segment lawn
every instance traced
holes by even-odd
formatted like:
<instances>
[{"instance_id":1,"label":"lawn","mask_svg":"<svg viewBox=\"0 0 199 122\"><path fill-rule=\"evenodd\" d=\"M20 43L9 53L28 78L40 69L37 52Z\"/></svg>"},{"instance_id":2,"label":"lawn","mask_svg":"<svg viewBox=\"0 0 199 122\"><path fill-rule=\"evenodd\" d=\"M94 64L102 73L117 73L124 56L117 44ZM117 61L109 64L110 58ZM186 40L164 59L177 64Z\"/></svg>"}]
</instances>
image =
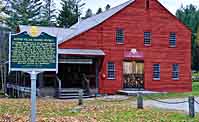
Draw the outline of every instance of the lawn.
<instances>
[{"instance_id":1,"label":"lawn","mask_svg":"<svg viewBox=\"0 0 199 122\"><path fill-rule=\"evenodd\" d=\"M129 97L129 100L117 101L107 102L99 99L95 99L89 100L84 101L84 105L81 107L77 105L77 100L67 100L45 99L39 99L37 102L37 112L38 122L199 122L199 114L193 119L189 118L184 112L178 111L165 110L153 108L146 108L143 110L137 110L135 103L136 97ZM0 122L25 122L29 119L30 107L30 99L14 99L0 98ZM199 82L193 82L193 92L187 93L175 93L161 94L151 95L151 97L156 98L178 98L192 96L199 96Z\"/></svg>"},{"instance_id":2,"label":"lawn","mask_svg":"<svg viewBox=\"0 0 199 122\"><path fill-rule=\"evenodd\" d=\"M162 98L160 99L169 98L183 98L191 96L198 96L199 98L199 82L193 82L192 88L192 92L180 93L167 93L163 94L162 93L160 94L159 94L149 95L154 98ZM146 98L147 100L147 97Z\"/></svg>"},{"instance_id":3,"label":"lawn","mask_svg":"<svg viewBox=\"0 0 199 122\"><path fill-rule=\"evenodd\" d=\"M185 113L181 112L171 111L158 109L146 108L143 110L137 110L136 105L132 102L136 99L132 97L128 99L129 100L108 102L97 99L89 100L84 101L84 105L81 107L77 106L77 101L71 100L66 100L44 99L39 99L37 102L37 112L38 122L195 122L199 119L199 115L194 119L189 118ZM30 111L30 101L27 99L0 99L0 122L5 122L4 119L11 120L7 122L26 122L28 119Z\"/></svg>"}]
</instances>

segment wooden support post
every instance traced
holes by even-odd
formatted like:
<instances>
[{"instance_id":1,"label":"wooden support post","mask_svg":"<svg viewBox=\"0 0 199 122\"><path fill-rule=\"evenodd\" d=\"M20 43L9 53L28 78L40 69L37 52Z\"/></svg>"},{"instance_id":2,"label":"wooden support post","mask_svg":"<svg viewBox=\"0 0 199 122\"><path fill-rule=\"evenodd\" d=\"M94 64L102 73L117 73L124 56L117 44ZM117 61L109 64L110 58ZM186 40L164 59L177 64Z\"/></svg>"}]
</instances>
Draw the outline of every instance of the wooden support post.
<instances>
[{"instance_id":1,"label":"wooden support post","mask_svg":"<svg viewBox=\"0 0 199 122\"><path fill-rule=\"evenodd\" d=\"M96 59L96 67L95 65L96 69L96 80L95 78L96 82L96 90L97 90L95 94L95 96L96 98L98 93L99 87L99 68L98 64L99 66L98 59Z\"/></svg>"},{"instance_id":2,"label":"wooden support post","mask_svg":"<svg viewBox=\"0 0 199 122\"><path fill-rule=\"evenodd\" d=\"M195 118L195 114L194 103L195 103L194 96L190 96L188 100L189 104L189 116L193 118L194 116Z\"/></svg>"},{"instance_id":3,"label":"wooden support post","mask_svg":"<svg viewBox=\"0 0 199 122\"><path fill-rule=\"evenodd\" d=\"M138 93L137 96L137 108L139 109L143 109L143 100L142 93Z\"/></svg>"},{"instance_id":4,"label":"wooden support post","mask_svg":"<svg viewBox=\"0 0 199 122\"><path fill-rule=\"evenodd\" d=\"M78 105L83 105L83 90L81 90L83 89L79 90L79 100Z\"/></svg>"}]
</instances>

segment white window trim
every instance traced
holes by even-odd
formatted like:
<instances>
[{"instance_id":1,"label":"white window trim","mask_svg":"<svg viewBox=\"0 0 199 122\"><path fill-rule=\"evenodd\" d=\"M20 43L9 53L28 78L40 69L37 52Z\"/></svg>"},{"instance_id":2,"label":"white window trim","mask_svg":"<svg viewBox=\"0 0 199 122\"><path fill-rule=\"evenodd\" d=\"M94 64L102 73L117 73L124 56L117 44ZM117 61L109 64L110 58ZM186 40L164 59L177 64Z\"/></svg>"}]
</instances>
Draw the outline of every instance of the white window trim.
<instances>
[{"instance_id":1,"label":"white window trim","mask_svg":"<svg viewBox=\"0 0 199 122\"><path fill-rule=\"evenodd\" d=\"M151 46L152 40L152 33L148 31L144 32L144 45L147 46ZM146 43L148 44L145 44L146 40L145 42L145 33L150 33L150 39L149 37L150 41L150 44Z\"/></svg>"},{"instance_id":2,"label":"white window trim","mask_svg":"<svg viewBox=\"0 0 199 122\"><path fill-rule=\"evenodd\" d=\"M179 79L180 75L179 77L180 74L180 70L179 72L180 68L179 70L179 64L173 64L172 67L172 80L179 80L180 78ZM173 71L173 65L178 65L178 70L177 71ZM178 78L174 78L173 75L173 73L178 73Z\"/></svg>"},{"instance_id":3,"label":"white window trim","mask_svg":"<svg viewBox=\"0 0 199 122\"><path fill-rule=\"evenodd\" d=\"M153 80L157 80L157 81L161 79L159 78L153 78Z\"/></svg>"},{"instance_id":4,"label":"white window trim","mask_svg":"<svg viewBox=\"0 0 199 122\"><path fill-rule=\"evenodd\" d=\"M154 65L156 64L153 64L153 80L160 80L160 74L161 73L160 70L160 63L159 65L159 72L158 71L156 71L154 71ZM158 73L157 72L159 73L159 77L159 78L154 78L154 73Z\"/></svg>"},{"instance_id":5,"label":"white window trim","mask_svg":"<svg viewBox=\"0 0 199 122\"><path fill-rule=\"evenodd\" d=\"M124 44L125 39L125 35L124 30L123 28L117 28L116 31L116 43L119 44ZM121 31L123 35L122 36L123 39L121 43L121 40L117 40L118 35L118 31ZM121 35L120 36L121 38Z\"/></svg>"},{"instance_id":6,"label":"white window trim","mask_svg":"<svg viewBox=\"0 0 199 122\"><path fill-rule=\"evenodd\" d=\"M177 40L177 37L176 32L170 32L169 37L169 43L169 47L174 48L176 47L177 43L176 44ZM175 39L175 45L171 45L170 41L171 42L172 41L174 41L174 40L171 40L171 34L175 34Z\"/></svg>"},{"instance_id":7,"label":"white window trim","mask_svg":"<svg viewBox=\"0 0 199 122\"><path fill-rule=\"evenodd\" d=\"M115 75L116 72L115 67L115 63L113 62L107 62L107 79L110 80L115 80L116 78L116 73ZM109 66L108 68L109 64L109 63L112 63L114 67L113 71L111 71L113 70L109 71ZM109 72L115 72L114 73L114 79L113 77L109 77Z\"/></svg>"}]
</instances>

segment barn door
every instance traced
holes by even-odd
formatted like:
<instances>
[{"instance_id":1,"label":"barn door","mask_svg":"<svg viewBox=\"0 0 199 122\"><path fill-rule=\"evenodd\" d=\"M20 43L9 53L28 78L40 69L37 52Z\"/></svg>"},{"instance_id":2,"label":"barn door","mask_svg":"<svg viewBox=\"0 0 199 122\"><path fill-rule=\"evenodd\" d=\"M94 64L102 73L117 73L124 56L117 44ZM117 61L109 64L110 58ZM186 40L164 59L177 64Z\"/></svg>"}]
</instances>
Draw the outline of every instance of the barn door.
<instances>
[{"instance_id":1,"label":"barn door","mask_svg":"<svg viewBox=\"0 0 199 122\"><path fill-rule=\"evenodd\" d=\"M144 62L138 61L124 61L123 64L123 70L124 88L133 88L140 89L144 88Z\"/></svg>"}]
</instances>

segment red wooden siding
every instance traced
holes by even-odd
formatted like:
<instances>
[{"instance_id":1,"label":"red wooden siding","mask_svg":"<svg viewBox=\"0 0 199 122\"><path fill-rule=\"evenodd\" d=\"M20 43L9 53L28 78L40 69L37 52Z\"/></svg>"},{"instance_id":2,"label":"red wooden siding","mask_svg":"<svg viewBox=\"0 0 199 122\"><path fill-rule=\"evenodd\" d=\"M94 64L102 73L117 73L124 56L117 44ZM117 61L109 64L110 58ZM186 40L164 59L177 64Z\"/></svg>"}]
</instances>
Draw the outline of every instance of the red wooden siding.
<instances>
[{"instance_id":1,"label":"red wooden siding","mask_svg":"<svg viewBox=\"0 0 199 122\"><path fill-rule=\"evenodd\" d=\"M191 75L191 31L172 15L161 5L155 0L150 0L150 6L148 10L145 9L145 0L136 0L136 1L107 20L101 24L71 39L66 41L59 45L59 48L69 48L92 49L102 49L106 54L100 74L104 73L107 74L106 67L108 61L113 61L116 65L116 80L99 79L99 87L100 93L114 93L118 90L123 88L123 69L124 51L134 48L144 53L144 60L145 82L145 89L148 90L164 91L173 92L179 92L190 91L192 90ZM116 44L116 38L115 34L118 27L124 29L125 37L124 44ZM152 77L153 75L153 67L152 67L154 63L160 63L161 70L160 75L160 81L154 81ZM180 74L180 79L176 81L172 80L172 64L179 64ZM169 36L170 32L176 32L177 38L177 43L175 48L169 48ZM144 46L144 32L149 30L152 34L152 39L151 46L148 47Z\"/></svg>"}]
</instances>

